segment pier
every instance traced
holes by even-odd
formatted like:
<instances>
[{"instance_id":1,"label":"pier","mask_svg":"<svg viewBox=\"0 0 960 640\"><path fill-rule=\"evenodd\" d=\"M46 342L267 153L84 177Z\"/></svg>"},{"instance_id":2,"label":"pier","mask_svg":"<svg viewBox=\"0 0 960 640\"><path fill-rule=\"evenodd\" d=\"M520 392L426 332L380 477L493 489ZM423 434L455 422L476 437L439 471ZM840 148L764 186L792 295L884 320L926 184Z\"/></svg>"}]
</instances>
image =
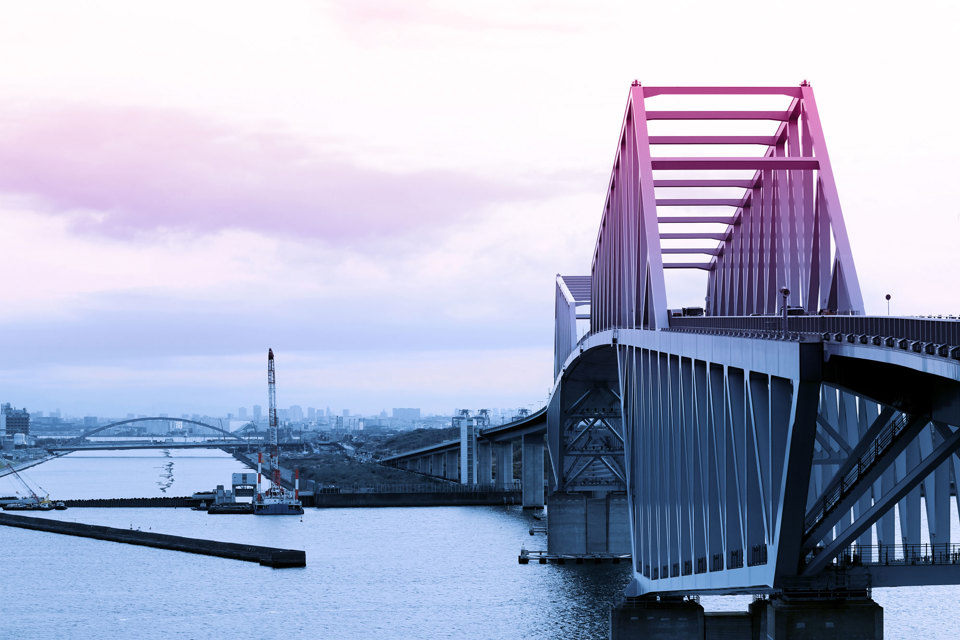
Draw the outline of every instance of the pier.
<instances>
[{"instance_id":1,"label":"pier","mask_svg":"<svg viewBox=\"0 0 960 640\"><path fill-rule=\"evenodd\" d=\"M257 563L274 568L289 568L306 566L305 554L304 550L293 550L199 539L135 530L130 530L34 517L0 514L0 525L129 544L213 556Z\"/></svg>"}]
</instances>

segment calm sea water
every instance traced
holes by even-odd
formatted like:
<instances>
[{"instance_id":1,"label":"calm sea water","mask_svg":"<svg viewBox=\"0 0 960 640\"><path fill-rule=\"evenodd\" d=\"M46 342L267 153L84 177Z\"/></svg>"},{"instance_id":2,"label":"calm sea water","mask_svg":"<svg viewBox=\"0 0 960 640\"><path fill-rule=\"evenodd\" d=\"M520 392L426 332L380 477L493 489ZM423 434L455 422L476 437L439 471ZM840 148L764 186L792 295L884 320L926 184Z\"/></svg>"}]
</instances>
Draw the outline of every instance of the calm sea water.
<instances>
[{"instance_id":1,"label":"calm sea water","mask_svg":"<svg viewBox=\"0 0 960 640\"><path fill-rule=\"evenodd\" d=\"M516 560L520 547L543 548L545 539L527 535L532 516L515 507L446 507L440 508L310 509L301 517L212 516L186 509L73 509L41 516L219 540L306 549L307 568L274 570L250 563L0 527L0 638L158 639L163 638L394 638L589 639L607 637L607 611L628 581L628 569L622 565L519 565ZM27 470L28 479L43 486L53 498L122 497L187 494L229 482L231 473L244 468L221 451L175 450L168 456L159 451L72 454ZM875 589L874 598L885 608L886 638L955 638L960 622L958 587ZM707 610L744 610L749 597L703 598ZM0 495L9 495L17 488L12 478L0 478Z\"/></svg>"}]
</instances>

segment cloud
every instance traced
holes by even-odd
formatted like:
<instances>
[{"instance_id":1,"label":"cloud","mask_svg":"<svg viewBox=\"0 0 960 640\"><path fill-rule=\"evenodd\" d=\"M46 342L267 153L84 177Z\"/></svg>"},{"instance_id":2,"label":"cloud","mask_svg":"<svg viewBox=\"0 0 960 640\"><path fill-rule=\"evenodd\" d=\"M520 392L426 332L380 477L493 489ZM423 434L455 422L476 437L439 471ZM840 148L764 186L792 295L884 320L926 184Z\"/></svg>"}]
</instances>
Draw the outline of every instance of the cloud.
<instances>
[{"instance_id":1,"label":"cloud","mask_svg":"<svg viewBox=\"0 0 960 640\"><path fill-rule=\"evenodd\" d=\"M528 199L544 194L545 185L483 178L460 170L386 170L364 166L339 149L336 141L246 130L182 111L142 108L47 106L40 108L0 111L0 193L26 200L32 208L70 217L77 229L121 238L156 230L212 231L232 228L251 229L288 235L321 237L334 242L390 236L450 225L466 218L493 203Z\"/></svg>"}]
</instances>

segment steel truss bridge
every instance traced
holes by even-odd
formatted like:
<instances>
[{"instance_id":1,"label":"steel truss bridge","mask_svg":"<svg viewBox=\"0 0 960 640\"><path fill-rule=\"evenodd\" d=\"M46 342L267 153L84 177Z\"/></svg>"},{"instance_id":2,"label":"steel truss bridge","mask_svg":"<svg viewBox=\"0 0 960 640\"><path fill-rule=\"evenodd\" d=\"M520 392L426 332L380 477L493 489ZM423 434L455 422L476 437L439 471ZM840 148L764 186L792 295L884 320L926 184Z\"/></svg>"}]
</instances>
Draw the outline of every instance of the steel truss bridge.
<instances>
[{"instance_id":1,"label":"steel truss bridge","mask_svg":"<svg viewBox=\"0 0 960 640\"><path fill-rule=\"evenodd\" d=\"M960 546L951 540L951 498L960 482L960 322L957 318L867 317L812 87L645 87L635 83L630 89L589 276L557 276L556 285L555 381L546 416L547 446L551 463L549 545L558 552L612 551L614 525L609 496L625 496L633 579L626 594L771 593L787 590L960 583ZM681 315L667 309L667 270L705 274L705 316ZM721 103L715 110L671 110L675 104L691 101ZM731 100L763 102L761 110L725 110Z\"/></svg>"}]
</instances>

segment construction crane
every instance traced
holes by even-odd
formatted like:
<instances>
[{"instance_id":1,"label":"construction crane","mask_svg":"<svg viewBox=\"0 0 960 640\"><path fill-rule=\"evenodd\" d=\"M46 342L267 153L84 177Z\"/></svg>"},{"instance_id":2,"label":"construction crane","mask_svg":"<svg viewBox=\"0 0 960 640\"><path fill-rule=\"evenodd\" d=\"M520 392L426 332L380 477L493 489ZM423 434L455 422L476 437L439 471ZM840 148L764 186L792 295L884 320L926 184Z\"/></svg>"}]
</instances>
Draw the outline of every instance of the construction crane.
<instances>
[{"instance_id":1,"label":"construction crane","mask_svg":"<svg viewBox=\"0 0 960 640\"><path fill-rule=\"evenodd\" d=\"M281 473L279 463L280 454L278 426L278 419L276 401L276 388L274 355L271 347L268 351L268 403L269 429L268 433L273 442L274 447L271 456L271 480L274 487L281 487Z\"/></svg>"},{"instance_id":2,"label":"construction crane","mask_svg":"<svg viewBox=\"0 0 960 640\"><path fill-rule=\"evenodd\" d=\"M276 387L274 357L273 350L268 349L268 413L269 425L268 438L272 437L274 446L270 454L271 472L271 487L265 492L261 489L262 457L262 450L258 456L257 491L254 502L254 515L288 515L303 514L303 509L299 497L299 470L295 471L295 485L293 497L288 495L281 484L282 478L279 459L280 453L276 399Z\"/></svg>"},{"instance_id":3,"label":"construction crane","mask_svg":"<svg viewBox=\"0 0 960 640\"><path fill-rule=\"evenodd\" d=\"M41 498L19 473L13 465L9 463L9 467L12 474L30 497L37 508L52 508L52 504L50 501L48 495Z\"/></svg>"}]
</instances>

